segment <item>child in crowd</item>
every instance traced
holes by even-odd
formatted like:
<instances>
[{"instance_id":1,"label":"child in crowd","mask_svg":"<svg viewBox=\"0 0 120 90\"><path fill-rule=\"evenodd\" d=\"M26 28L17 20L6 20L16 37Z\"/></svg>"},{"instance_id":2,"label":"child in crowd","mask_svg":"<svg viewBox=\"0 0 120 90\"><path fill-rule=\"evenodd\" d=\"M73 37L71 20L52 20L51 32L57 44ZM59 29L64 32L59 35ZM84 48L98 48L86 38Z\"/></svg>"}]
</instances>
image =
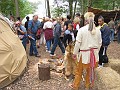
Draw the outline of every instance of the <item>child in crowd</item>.
<instances>
[{"instance_id":1,"label":"child in crowd","mask_svg":"<svg viewBox=\"0 0 120 90\"><path fill-rule=\"evenodd\" d=\"M74 25L70 24L69 23L68 28L65 32L64 35L64 41L63 39L65 48L68 46L66 45L69 44L71 39L73 40L71 41L75 41L74 35L73 32L73 26ZM69 43L67 43L67 42L68 42Z\"/></svg>"}]
</instances>

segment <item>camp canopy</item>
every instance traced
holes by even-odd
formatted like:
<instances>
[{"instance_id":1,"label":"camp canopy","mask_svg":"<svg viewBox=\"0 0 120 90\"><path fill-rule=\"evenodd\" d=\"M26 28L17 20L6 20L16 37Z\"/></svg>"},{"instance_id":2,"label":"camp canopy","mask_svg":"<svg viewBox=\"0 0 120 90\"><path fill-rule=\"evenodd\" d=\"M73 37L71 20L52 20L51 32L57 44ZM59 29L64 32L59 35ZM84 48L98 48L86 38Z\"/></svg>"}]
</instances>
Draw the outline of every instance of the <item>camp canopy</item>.
<instances>
[{"instance_id":1,"label":"camp canopy","mask_svg":"<svg viewBox=\"0 0 120 90\"><path fill-rule=\"evenodd\" d=\"M105 22L107 23L111 20L109 19L112 18L115 20L119 20L120 18L120 10L102 10L95 8L89 7L88 10L89 12L93 12L95 15L95 20L97 23L97 20L100 15L104 17Z\"/></svg>"},{"instance_id":2,"label":"camp canopy","mask_svg":"<svg viewBox=\"0 0 120 90\"><path fill-rule=\"evenodd\" d=\"M22 44L18 37L13 31L13 30L2 15L0 15L0 88L2 88L7 85L14 81L17 77L21 75L21 74L24 70L25 69L27 60L26 53Z\"/></svg>"}]
</instances>

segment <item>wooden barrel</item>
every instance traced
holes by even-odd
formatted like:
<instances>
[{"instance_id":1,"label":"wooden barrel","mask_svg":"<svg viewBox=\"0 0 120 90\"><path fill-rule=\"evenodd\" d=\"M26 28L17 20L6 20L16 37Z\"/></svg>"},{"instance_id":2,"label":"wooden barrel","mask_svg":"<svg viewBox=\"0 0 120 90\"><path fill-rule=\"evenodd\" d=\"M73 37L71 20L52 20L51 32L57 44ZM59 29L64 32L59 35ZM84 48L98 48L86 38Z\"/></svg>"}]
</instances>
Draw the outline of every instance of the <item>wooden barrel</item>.
<instances>
[{"instance_id":1,"label":"wooden barrel","mask_svg":"<svg viewBox=\"0 0 120 90\"><path fill-rule=\"evenodd\" d=\"M38 69L39 79L44 81L45 80L49 80L50 78L50 65L48 64L38 64Z\"/></svg>"}]
</instances>

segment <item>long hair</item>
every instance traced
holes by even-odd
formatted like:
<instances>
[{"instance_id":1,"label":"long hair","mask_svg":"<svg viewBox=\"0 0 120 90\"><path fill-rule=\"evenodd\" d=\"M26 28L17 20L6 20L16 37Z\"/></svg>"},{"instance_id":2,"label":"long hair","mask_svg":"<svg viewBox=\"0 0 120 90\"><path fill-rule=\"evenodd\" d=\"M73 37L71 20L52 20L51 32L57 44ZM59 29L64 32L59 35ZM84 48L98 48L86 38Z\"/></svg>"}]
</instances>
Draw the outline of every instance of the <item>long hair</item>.
<instances>
[{"instance_id":1,"label":"long hair","mask_svg":"<svg viewBox=\"0 0 120 90\"><path fill-rule=\"evenodd\" d=\"M85 20L85 22L86 20L89 25L88 30L93 34L95 34L95 28L94 19L95 15L91 12L87 12L87 14L86 12L84 16Z\"/></svg>"}]
</instances>

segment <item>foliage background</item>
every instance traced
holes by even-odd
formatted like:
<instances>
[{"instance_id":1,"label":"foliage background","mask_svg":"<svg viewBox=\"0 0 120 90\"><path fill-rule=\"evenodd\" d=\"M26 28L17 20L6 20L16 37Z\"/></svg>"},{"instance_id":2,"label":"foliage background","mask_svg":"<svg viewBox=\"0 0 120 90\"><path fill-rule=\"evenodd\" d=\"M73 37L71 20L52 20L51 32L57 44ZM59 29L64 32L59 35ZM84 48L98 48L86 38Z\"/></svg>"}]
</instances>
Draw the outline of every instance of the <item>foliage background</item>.
<instances>
[{"instance_id":1,"label":"foliage background","mask_svg":"<svg viewBox=\"0 0 120 90\"><path fill-rule=\"evenodd\" d=\"M16 16L16 11L15 4L15 0L0 0L0 12L5 16L9 17L11 13L13 16ZM21 19L22 18L26 15L34 12L37 7L37 3L33 3L35 4L29 2L26 0L18 0L18 4L20 6L18 6Z\"/></svg>"}]
</instances>

